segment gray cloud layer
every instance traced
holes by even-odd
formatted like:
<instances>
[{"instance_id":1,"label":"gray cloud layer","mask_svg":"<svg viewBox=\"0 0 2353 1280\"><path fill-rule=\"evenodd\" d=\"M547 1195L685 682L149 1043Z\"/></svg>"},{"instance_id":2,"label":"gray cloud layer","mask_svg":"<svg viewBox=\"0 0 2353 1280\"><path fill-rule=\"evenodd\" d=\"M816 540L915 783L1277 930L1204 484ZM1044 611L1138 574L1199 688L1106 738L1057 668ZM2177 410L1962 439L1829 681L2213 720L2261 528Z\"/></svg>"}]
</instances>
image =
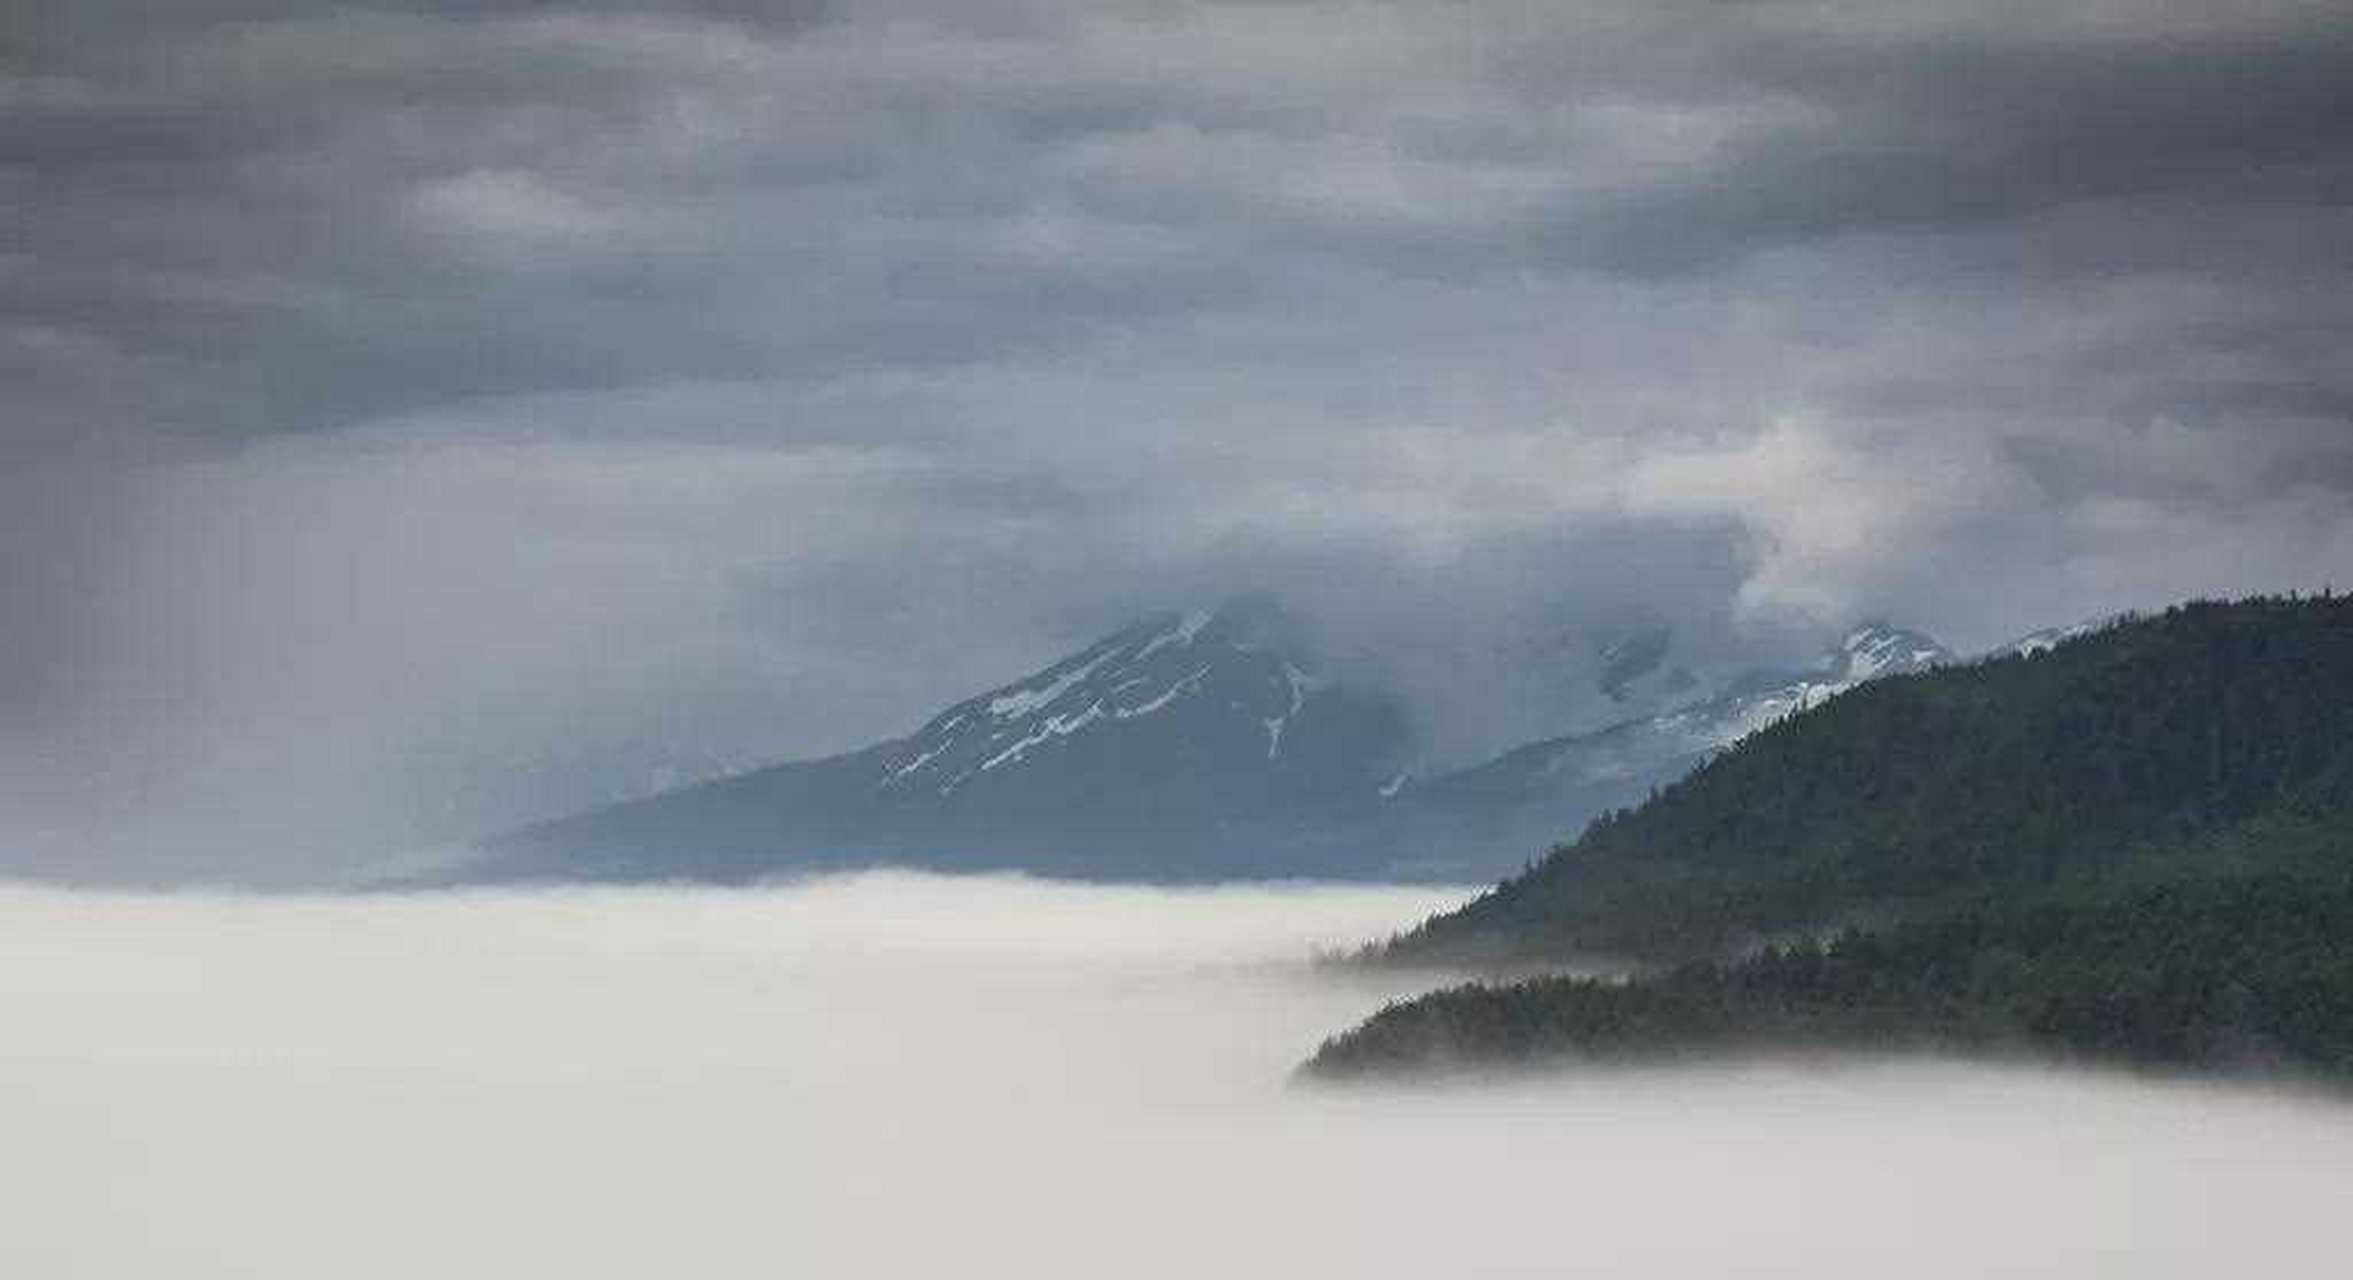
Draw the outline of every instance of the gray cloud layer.
<instances>
[{"instance_id":1,"label":"gray cloud layer","mask_svg":"<svg viewBox=\"0 0 2353 1280\"><path fill-rule=\"evenodd\" d=\"M1458 752L1595 713L1556 691L1548 644L1636 612L1678 620L1700 654L1800 645L1810 628L1892 614L1961 643L2187 593L2341 584L2353 557L2353 31L2336 4L1233 3L347 4L93 0L24 17L0 57L1 502L0 775L28 799L9 861L53 867L115 849L231 866L263 845L302 859L463 826L498 807L468 800L558 748L679 737L746 754L822 750L880 734L1140 609L1262 586L1300 598L1340 648L1385 653L1427 695L1440 747Z\"/></svg>"}]
</instances>

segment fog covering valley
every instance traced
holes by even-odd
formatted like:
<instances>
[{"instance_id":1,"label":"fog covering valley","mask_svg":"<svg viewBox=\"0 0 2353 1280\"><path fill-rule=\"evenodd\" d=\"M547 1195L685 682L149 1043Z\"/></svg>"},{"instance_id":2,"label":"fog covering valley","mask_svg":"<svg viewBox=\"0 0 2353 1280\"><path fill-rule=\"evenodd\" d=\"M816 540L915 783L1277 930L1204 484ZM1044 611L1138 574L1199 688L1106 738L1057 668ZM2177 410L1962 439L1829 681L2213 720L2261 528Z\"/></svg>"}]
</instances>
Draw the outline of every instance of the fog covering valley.
<instances>
[{"instance_id":1,"label":"fog covering valley","mask_svg":"<svg viewBox=\"0 0 2353 1280\"><path fill-rule=\"evenodd\" d=\"M307 897L101 893L28 886L0 887L0 1118L11 1147L0 1167L0 1272L25 1276L766 1275L1704 1275L2299 1274L2338 1251L2338 1211L2353 1191L2353 1109L2316 1095L2010 1067L1856 1060L1577 1073L1413 1091L1296 1087L1287 1073L1323 1037L1432 977L1331 972L1313 954L1383 935L1466 895L1423 887L1128 888L885 873L751 889L584 889Z\"/></svg>"}]
</instances>

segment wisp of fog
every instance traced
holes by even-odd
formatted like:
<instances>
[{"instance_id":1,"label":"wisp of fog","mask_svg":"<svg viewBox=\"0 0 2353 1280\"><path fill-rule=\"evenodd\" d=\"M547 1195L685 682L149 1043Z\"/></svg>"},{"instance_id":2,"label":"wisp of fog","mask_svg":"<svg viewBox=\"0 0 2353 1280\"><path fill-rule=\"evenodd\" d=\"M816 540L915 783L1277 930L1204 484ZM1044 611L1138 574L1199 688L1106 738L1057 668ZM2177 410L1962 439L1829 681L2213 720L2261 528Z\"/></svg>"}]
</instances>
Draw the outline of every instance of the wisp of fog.
<instances>
[{"instance_id":1,"label":"wisp of fog","mask_svg":"<svg viewBox=\"0 0 2353 1280\"><path fill-rule=\"evenodd\" d=\"M316 897L137 895L0 887L0 1195L10 1207L0 1273L21 1276L1533 1276L2297 1274L2338 1253L2339 1212L2353 1197L2353 1108L2310 1097L2089 1075L1913 1062L1572 1073L1506 1085L1331 1092L1290 1086L1286 1074L1319 1040L1414 984L1317 970L1308 956L1389 932L1460 896L1423 888L1305 886L1159 890L880 874L747 890L655 888Z\"/></svg>"}]
</instances>

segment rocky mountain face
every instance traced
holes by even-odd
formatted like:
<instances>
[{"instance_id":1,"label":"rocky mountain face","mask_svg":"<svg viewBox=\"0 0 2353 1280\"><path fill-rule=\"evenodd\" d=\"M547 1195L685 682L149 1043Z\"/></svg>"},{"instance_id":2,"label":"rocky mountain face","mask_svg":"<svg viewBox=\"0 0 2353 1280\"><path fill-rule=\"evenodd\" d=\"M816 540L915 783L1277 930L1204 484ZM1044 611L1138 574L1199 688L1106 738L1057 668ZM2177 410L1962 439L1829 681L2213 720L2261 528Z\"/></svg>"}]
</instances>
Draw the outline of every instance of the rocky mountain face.
<instances>
[{"instance_id":1,"label":"rocky mountain face","mask_svg":"<svg viewBox=\"0 0 2353 1280\"><path fill-rule=\"evenodd\" d=\"M1407 721L1392 700L1326 676L1277 606L1246 600L1212 613L1150 617L1030 676L948 707L908 737L825 760L783 765L533 828L499 840L474 870L488 878L748 878L806 868L890 864L1162 879L1232 876L1368 874L1348 842L1385 783L1396 777L1409 748Z\"/></svg>"},{"instance_id":2,"label":"rocky mountain face","mask_svg":"<svg viewBox=\"0 0 2353 1280\"><path fill-rule=\"evenodd\" d=\"M894 806L959 810L1063 812L1192 799L1242 811L1353 797L1377 785L1402 751L1402 721L1381 700L1346 689L1320 674L1277 607L1250 601L1215 612L1151 617L1030 677L953 706L887 752L877 797Z\"/></svg>"},{"instance_id":3,"label":"rocky mountain face","mask_svg":"<svg viewBox=\"0 0 2353 1280\"><path fill-rule=\"evenodd\" d=\"M1473 767L1422 779L1410 774L1414 735L1394 698L1332 677L1275 604L1251 599L1208 613L1151 616L1025 678L951 705L910 735L838 757L768 768L530 828L495 841L468 877L737 880L808 869L891 864L1155 880L1293 876L1489 879L1574 836L1594 815L1635 802L1751 732L1868 680L1948 662L1953 656L1928 637L1879 623L1854 630L1807 670L1753 672L1710 691L1673 664L1671 637L1662 627L1636 630L1609 646L1598 677L1612 697L1674 708L1589 733L1526 744Z\"/></svg>"}]
</instances>

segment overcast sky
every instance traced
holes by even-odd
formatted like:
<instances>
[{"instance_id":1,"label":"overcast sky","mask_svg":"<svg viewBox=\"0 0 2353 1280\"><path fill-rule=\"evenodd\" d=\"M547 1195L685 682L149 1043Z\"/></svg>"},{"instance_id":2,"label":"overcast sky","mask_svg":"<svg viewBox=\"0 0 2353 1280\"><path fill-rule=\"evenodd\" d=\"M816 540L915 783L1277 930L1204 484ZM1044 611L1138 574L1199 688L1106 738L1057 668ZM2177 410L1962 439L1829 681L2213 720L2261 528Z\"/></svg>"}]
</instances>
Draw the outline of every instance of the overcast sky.
<instances>
[{"instance_id":1,"label":"overcast sky","mask_svg":"<svg viewBox=\"0 0 2353 1280\"><path fill-rule=\"evenodd\" d=\"M1452 746L1537 732L1577 709L1519 695L1562 642L1639 616L1675 621L1694 656L1789 650L1854 619L1887 615L1968 649L2036 627L2192 595L2353 584L2353 21L2327 3L1238 2L962 0L331 4L265 0L82 0L11 5L0 59L0 787L0 866L90 870L320 861L493 808L501 780L634 739L761 757L831 750L904 730L939 703L1022 672L1141 611L1277 589L1338 649L1393 665Z\"/></svg>"}]
</instances>

